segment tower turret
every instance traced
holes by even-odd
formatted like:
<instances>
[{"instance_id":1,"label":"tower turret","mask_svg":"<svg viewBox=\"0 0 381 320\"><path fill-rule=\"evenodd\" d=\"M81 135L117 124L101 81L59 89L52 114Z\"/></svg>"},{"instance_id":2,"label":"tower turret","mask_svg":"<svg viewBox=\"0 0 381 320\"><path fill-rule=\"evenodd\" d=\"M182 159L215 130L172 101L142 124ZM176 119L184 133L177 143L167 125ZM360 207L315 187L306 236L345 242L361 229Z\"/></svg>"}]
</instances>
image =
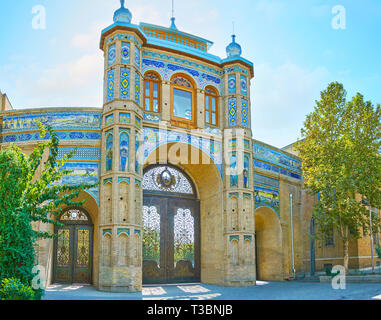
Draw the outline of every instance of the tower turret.
<instances>
[{"instance_id":1,"label":"tower turret","mask_svg":"<svg viewBox=\"0 0 381 320\"><path fill-rule=\"evenodd\" d=\"M233 33L232 42L226 47L227 58L223 60L224 74L224 103L225 107L224 146L225 159L228 159L224 170L227 174L224 179L225 223L224 227L227 246L226 250L225 279L229 286L241 281L244 282L255 283L255 268L254 259L246 252L254 252L254 248L253 183L253 171L251 139L252 135L250 116L250 95L249 84L253 74L252 64L241 57L242 49L235 39L236 37Z\"/></svg>"},{"instance_id":2,"label":"tower turret","mask_svg":"<svg viewBox=\"0 0 381 320\"><path fill-rule=\"evenodd\" d=\"M121 8L114 13L114 24L102 31L101 42L101 48L104 52L105 61L104 68L104 100L102 130L101 195L99 232L100 244L99 267L99 289L104 291L121 292L132 292L141 291L142 279L142 168L139 156L140 139L142 131L143 114L141 88L143 81L141 56L142 46L146 39L139 27L131 24L132 13L124 6L124 0L121 0Z\"/></svg>"}]
</instances>

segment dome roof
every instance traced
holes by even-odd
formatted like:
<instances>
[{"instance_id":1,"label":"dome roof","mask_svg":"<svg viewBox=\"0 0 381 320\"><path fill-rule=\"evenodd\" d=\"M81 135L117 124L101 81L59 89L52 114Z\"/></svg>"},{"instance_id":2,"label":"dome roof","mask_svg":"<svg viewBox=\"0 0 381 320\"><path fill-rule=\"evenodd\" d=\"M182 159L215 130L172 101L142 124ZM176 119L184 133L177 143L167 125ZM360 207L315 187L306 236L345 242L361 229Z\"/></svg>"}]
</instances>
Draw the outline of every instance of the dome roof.
<instances>
[{"instance_id":1,"label":"dome roof","mask_svg":"<svg viewBox=\"0 0 381 320\"><path fill-rule=\"evenodd\" d=\"M115 11L113 20L115 21L113 22L118 22L131 23L132 15L130 11L126 8L125 9L124 4L125 0L121 0L121 8L120 8L116 11Z\"/></svg>"},{"instance_id":2,"label":"dome roof","mask_svg":"<svg viewBox=\"0 0 381 320\"><path fill-rule=\"evenodd\" d=\"M229 44L226 49L227 55L229 58L232 57L237 57L241 56L242 52L241 46L237 43L235 41L235 35L232 35L232 43Z\"/></svg>"}]
</instances>

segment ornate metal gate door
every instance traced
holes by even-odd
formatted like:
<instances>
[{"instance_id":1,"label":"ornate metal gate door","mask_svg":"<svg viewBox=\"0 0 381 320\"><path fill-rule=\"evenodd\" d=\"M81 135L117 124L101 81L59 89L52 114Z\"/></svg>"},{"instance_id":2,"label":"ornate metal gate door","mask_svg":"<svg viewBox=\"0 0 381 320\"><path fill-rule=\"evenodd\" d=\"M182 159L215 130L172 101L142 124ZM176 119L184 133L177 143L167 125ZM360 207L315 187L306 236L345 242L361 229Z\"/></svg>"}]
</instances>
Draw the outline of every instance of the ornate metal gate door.
<instances>
[{"instance_id":1,"label":"ornate metal gate door","mask_svg":"<svg viewBox=\"0 0 381 320\"><path fill-rule=\"evenodd\" d=\"M55 228L55 232L58 236L55 238L54 253L54 282L61 283L83 283L90 284L92 281L92 256L93 228L89 216L82 209L70 209L63 213L60 218L60 222L64 224L64 226Z\"/></svg>"},{"instance_id":2,"label":"ornate metal gate door","mask_svg":"<svg viewBox=\"0 0 381 320\"><path fill-rule=\"evenodd\" d=\"M191 181L184 173L171 166L151 166L145 170L143 181L144 194L143 215L144 232L143 237L143 284L191 282L200 281L200 233L199 202L196 198L195 190Z\"/></svg>"}]
</instances>

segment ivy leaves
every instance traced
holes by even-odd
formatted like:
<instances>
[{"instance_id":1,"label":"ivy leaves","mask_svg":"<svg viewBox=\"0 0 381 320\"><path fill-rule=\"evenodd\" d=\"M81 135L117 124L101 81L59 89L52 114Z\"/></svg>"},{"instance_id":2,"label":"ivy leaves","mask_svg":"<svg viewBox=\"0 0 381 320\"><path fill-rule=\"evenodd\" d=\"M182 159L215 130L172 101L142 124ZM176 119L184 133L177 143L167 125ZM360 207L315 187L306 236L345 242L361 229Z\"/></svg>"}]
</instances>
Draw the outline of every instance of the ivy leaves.
<instances>
[{"instance_id":1,"label":"ivy leaves","mask_svg":"<svg viewBox=\"0 0 381 320\"><path fill-rule=\"evenodd\" d=\"M57 160L59 147L59 137L51 128L38 123L41 137L48 135L50 140L38 144L29 155L24 154L21 149L14 145L10 145L6 150L0 151L0 203L3 203L0 207L0 279L15 277L29 286L33 277L32 270L35 263L35 253L34 244L40 239L54 237L50 233L32 229L36 222L59 225L54 216L59 215L66 206L79 206L84 203L75 201L83 190L94 187L94 185L61 185L62 178L71 172L62 168L73 156L76 150Z\"/></svg>"}]
</instances>

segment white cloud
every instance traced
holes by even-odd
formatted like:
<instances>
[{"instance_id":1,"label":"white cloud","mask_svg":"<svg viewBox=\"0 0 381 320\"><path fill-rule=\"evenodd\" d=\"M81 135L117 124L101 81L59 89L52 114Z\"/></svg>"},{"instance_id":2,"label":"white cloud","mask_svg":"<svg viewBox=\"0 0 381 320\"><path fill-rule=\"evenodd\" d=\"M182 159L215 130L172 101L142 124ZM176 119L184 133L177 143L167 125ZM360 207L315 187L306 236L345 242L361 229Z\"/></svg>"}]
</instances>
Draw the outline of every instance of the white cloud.
<instances>
[{"instance_id":1,"label":"white cloud","mask_svg":"<svg viewBox=\"0 0 381 320\"><path fill-rule=\"evenodd\" d=\"M74 48L84 50L90 52L94 52L94 50L99 50L99 42L102 28L103 29L108 24L107 21L102 22L94 23L88 32L84 33L79 33L75 35L74 36L71 41L71 46Z\"/></svg>"},{"instance_id":2,"label":"white cloud","mask_svg":"<svg viewBox=\"0 0 381 320\"><path fill-rule=\"evenodd\" d=\"M259 0L253 4L253 8L256 13L257 14L258 14L263 18L269 21L271 21L275 20L285 12L286 12L286 4L281 2L274 1L268 0Z\"/></svg>"},{"instance_id":3,"label":"white cloud","mask_svg":"<svg viewBox=\"0 0 381 320\"><path fill-rule=\"evenodd\" d=\"M266 64L258 64L255 68L255 77L251 95L252 104L253 134L255 138L279 147L282 147L293 142L299 137L301 128L305 119L306 114L312 111L315 104L315 100L319 98L319 94L327 85L329 81L329 71L324 67L318 67L313 70L307 70L293 63L286 63L276 67Z\"/></svg>"},{"instance_id":4,"label":"white cloud","mask_svg":"<svg viewBox=\"0 0 381 320\"><path fill-rule=\"evenodd\" d=\"M132 14L132 23L137 24L141 22L164 25L169 25L169 19L161 14L161 10L156 6L163 5L161 1L157 2L150 1L152 2L145 4L138 4L132 1L128 7ZM170 12L168 9L168 13Z\"/></svg>"},{"instance_id":5,"label":"white cloud","mask_svg":"<svg viewBox=\"0 0 381 320\"><path fill-rule=\"evenodd\" d=\"M50 68L42 69L35 65L27 67L20 65L13 68L12 74L21 74L14 69L23 69L22 77L17 77L13 79L14 87L14 92L23 92L22 105L17 107L21 108L55 106L59 107L68 106L90 106L101 107L103 100L103 92L102 88L103 80L103 57L101 52L91 55L84 55L74 61L60 64ZM31 79L33 81L25 81L25 78Z\"/></svg>"}]
</instances>

